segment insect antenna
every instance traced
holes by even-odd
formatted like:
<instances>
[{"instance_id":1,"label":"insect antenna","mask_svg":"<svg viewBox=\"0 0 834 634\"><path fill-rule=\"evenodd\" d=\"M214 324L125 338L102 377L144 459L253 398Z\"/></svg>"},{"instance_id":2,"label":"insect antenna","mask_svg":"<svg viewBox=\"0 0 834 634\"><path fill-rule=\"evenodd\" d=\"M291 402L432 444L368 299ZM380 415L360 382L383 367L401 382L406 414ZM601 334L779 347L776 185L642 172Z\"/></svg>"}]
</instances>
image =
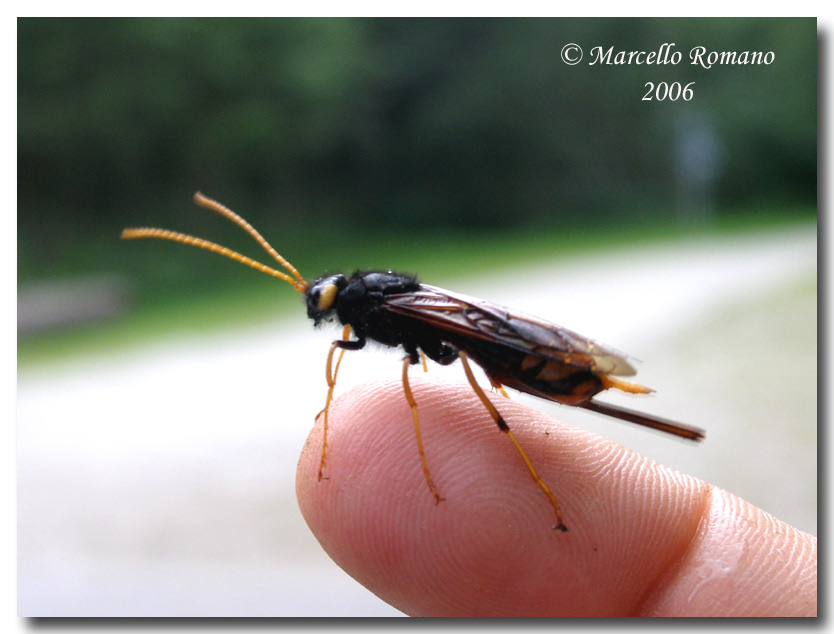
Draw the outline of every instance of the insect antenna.
<instances>
[{"instance_id":1,"label":"insect antenna","mask_svg":"<svg viewBox=\"0 0 834 634\"><path fill-rule=\"evenodd\" d=\"M196 192L193 197L196 204L208 209L212 210L224 216L242 228L259 243L261 247L293 275L297 281L303 283L306 287L307 284L295 267L279 254L252 225L227 207L216 201L205 196L199 192Z\"/></svg>"},{"instance_id":2,"label":"insect antenna","mask_svg":"<svg viewBox=\"0 0 834 634\"><path fill-rule=\"evenodd\" d=\"M290 272L292 276L286 274L221 245L190 235L164 229L149 227L127 228L122 231L121 239L134 239L151 238L167 240L196 247L214 252L229 258L259 271L286 281L298 291L304 293L309 288L309 283L302 278L299 272L264 239L259 232L240 216L223 205L197 192L194 196L195 203L203 207L214 211L224 216L242 228L259 243L261 247L286 269Z\"/></svg>"}]
</instances>

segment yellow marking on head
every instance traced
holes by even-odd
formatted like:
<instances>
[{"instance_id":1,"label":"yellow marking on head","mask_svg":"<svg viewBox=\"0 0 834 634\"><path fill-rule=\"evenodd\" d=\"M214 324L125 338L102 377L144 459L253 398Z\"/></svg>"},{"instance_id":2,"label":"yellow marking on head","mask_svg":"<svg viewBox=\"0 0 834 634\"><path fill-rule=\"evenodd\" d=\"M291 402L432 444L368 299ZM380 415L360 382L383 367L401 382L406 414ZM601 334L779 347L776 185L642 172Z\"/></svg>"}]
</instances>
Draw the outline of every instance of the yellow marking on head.
<instances>
[{"instance_id":1,"label":"yellow marking on head","mask_svg":"<svg viewBox=\"0 0 834 634\"><path fill-rule=\"evenodd\" d=\"M319 296L317 306L318 310L323 311L327 311L332 307L338 291L338 288L336 284L327 284L322 290Z\"/></svg>"}]
</instances>

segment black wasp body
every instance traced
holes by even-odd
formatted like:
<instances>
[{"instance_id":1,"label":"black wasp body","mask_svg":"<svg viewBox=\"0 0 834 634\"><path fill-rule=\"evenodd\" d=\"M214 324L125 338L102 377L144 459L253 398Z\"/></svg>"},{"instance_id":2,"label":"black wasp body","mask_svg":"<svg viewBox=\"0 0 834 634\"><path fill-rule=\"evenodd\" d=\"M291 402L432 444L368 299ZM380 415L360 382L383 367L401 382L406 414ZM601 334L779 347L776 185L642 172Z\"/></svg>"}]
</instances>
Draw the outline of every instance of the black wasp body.
<instances>
[{"instance_id":1,"label":"black wasp body","mask_svg":"<svg viewBox=\"0 0 834 634\"><path fill-rule=\"evenodd\" d=\"M412 277L392 272L374 272L356 272L349 279L340 274L325 276L314 281L306 292L307 314L318 325L333 318L334 314L343 326L350 326L355 336L355 340L337 342L340 348L354 350L363 348L369 339L391 347L402 346L413 365L419 361L419 350L423 351L430 359L445 365L454 361L458 356L457 349L447 344L436 328L408 314L404 314L394 309L402 299L426 288Z\"/></svg>"},{"instance_id":2,"label":"black wasp body","mask_svg":"<svg viewBox=\"0 0 834 634\"><path fill-rule=\"evenodd\" d=\"M354 350L363 348L369 339L388 346L402 346L412 364L417 364L420 350L430 359L444 365L452 363L464 352L482 367L494 386L506 386L560 403L594 409L604 405L590 402L594 395L612 386L631 393L647 393L648 388L613 377L634 375L635 369L621 353L562 327L498 305L420 283L415 278L392 272L360 272L348 278L340 274L325 276L314 281L306 292L308 316L318 325L335 317L344 326L350 326L357 339L333 342L340 348ZM624 409L630 421L655 427L654 419Z\"/></svg>"},{"instance_id":3,"label":"black wasp body","mask_svg":"<svg viewBox=\"0 0 834 634\"><path fill-rule=\"evenodd\" d=\"M323 438L319 480L325 465L329 408L341 357L332 368L334 350L359 350L370 340L392 347L400 346L406 351L402 376L404 394L412 412L419 454L426 483L437 501L442 500L430 476L421 439L416 402L407 378L408 366L419 362L421 353L444 366L460 358L469 383L501 431L513 442L533 479L545 493L557 516L556 529L566 530L556 498L540 477L498 410L479 386L467 361L470 357L484 370L493 387L502 391L504 386L560 403L576 406L692 440L704 439L702 430L596 401L593 396L611 387L634 394L650 393L651 389L615 377L635 375L635 370L623 354L547 321L487 302L417 282L415 278L390 271L357 272L348 278L340 274L326 275L309 284L249 223L228 208L198 193L194 202L229 219L249 233L287 271L289 275L222 246L196 237L159 228L124 229L123 239L154 238L169 240L210 250L285 281L306 296L307 314L317 325L337 319L344 327L343 338L332 343L327 362L328 395L323 412Z\"/></svg>"}]
</instances>

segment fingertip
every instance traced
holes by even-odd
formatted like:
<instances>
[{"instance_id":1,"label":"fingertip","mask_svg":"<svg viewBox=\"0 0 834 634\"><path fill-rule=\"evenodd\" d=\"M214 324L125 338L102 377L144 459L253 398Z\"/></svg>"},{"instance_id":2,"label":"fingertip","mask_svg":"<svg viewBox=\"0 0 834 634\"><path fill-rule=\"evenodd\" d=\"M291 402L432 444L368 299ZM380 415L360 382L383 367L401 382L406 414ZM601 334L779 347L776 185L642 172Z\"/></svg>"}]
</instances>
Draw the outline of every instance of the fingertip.
<instances>
[{"instance_id":1,"label":"fingertip","mask_svg":"<svg viewBox=\"0 0 834 634\"><path fill-rule=\"evenodd\" d=\"M364 385L337 399L330 408L325 480L318 480L322 435L321 415L309 439L299 462L297 489L301 512L326 551L345 570L387 602L413 615L560 615L624 614L637 608L648 579L659 577L696 530L699 488L696 481L663 468L610 441L566 425L508 399L494 399L539 474L558 498L565 524L559 528L548 500L532 479L515 448L499 430L468 386L418 379L413 382L427 464L443 502L436 504L421 469L411 412L398 381Z\"/></svg>"},{"instance_id":2,"label":"fingertip","mask_svg":"<svg viewBox=\"0 0 834 634\"><path fill-rule=\"evenodd\" d=\"M718 488L712 488L705 504L704 518L680 563L658 584L643 606L645 615L664 616L686 614L707 616L817 616L816 539L782 522L746 501Z\"/></svg>"}]
</instances>

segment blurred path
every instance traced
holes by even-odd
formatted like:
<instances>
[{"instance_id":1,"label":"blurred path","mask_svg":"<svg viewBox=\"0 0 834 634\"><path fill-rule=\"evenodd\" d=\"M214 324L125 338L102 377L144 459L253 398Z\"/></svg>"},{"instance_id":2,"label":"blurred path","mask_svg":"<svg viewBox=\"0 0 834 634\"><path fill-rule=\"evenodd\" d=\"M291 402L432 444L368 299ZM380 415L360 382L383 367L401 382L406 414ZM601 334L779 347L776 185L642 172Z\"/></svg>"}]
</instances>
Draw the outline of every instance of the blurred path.
<instances>
[{"instance_id":1,"label":"blurred path","mask_svg":"<svg viewBox=\"0 0 834 634\"><path fill-rule=\"evenodd\" d=\"M326 557L307 530L295 505L294 478L298 453L325 396L324 361L334 331L311 329L301 310L297 319L246 331L162 343L118 361L94 359L21 373L18 384L19 610L21 615L379 615L398 613L351 580ZM660 461L721 485L808 531L816 531L816 296L808 288L816 279L816 230L812 228L601 254L454 286L457 290L543 316L642 358L639 380L658 389L657 397L640 403L647 411L680 416L708 428L708 440L700 449L533 399L534 406L616 439ZM399 354L378 350L347 355L340 378L339 393L360 381L397 376ZM448 372L451 380L464 381L458 365L431 369L432 378Z\"/></svg>"}]
</instances>

